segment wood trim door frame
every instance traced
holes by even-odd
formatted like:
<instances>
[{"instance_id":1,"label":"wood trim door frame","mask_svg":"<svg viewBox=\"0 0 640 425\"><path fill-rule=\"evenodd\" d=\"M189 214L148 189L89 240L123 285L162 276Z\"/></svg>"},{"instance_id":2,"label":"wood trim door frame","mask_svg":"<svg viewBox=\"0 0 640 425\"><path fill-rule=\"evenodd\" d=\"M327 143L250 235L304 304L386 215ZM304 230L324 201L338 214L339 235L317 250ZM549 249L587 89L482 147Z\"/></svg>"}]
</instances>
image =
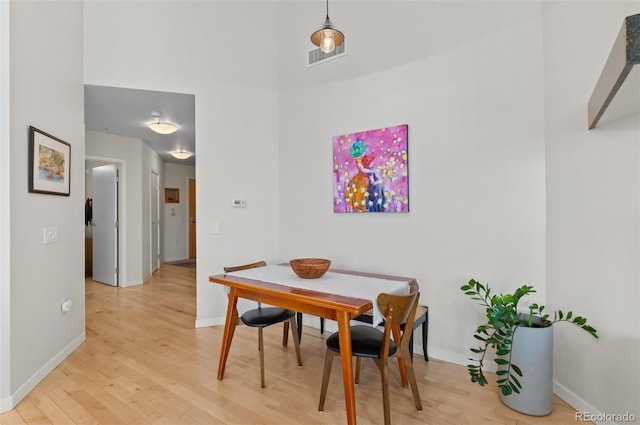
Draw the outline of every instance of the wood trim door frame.
<instances>
[{"instance_id":1,"label":"wood trim door frame","mask_svg":"<svg viewBox=\"0 0 640 425\"><path fill-rule=\"evenodd\" d=\"M196 178L189 178L188 181L188 236L189 258L196 258Z\"/></svg>"}]
</instances>

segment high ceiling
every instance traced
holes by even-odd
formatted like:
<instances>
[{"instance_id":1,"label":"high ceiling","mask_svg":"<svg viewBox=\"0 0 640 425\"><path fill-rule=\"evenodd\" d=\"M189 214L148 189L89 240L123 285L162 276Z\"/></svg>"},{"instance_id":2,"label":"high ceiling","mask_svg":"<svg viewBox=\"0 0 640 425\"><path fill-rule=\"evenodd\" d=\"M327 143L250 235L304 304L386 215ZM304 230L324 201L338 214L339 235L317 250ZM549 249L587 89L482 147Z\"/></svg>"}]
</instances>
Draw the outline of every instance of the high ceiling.
<instances>
[{"instance_id":1,"label":"high ceiling","mask_svg":"<svg viewBox=\"0 0 640 425\"><path fill-rule=\"evenodd\" d=\"M91 85L85 85L85 125L87 130L106 133L142 140L166 162L188 165L195 165L195 95ZM161 114L161 121L168 121L178 126L178 131L169 135L158 134L148 128L148 124L155 121L151 114L155 112ZM178 150L188 151L194 154L189 159L181 160L175 158L169 153Z\"/></svg>"}]
</instances>

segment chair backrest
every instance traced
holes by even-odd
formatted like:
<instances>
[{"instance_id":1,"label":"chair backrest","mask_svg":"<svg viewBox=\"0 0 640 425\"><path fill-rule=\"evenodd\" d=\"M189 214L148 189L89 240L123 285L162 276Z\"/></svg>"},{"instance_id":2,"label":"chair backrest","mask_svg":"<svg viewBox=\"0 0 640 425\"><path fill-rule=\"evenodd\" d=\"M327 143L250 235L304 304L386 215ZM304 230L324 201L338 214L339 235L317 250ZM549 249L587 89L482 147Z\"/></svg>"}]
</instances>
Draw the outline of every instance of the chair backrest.
<instances>
[{"instance_id":1,"label":"chair backrest","mask_svg":"<svg viewBox=\"0 0 640 425\"><path fill-rule=\"evenodd\" d=\"M235 266L228 266L223 268L224 272L228 273L238 271L245 270L253 268L262 267L266 266L268 264L264 261L260 261L252 263L243 265Z\"/></svg>"},{"instance_id":2,"label":"chair backrest","mask_svg":"<svg viewBox=\"0 0 640 425\"><path fill-rule=\"evenodd\" d=\"M237 271L245 270L259 267L263 267L267 265L267 264L264 260L256 262L242 265L234 266L225 266L223 269L225 273L229 273ZM258 308L262 307L260 302L257 302ZM237 318L237 322L239 322L239 318ZM229 294L227 291L227 296L229 296Z\"/></svg>"},{"instance_id":3,"label":"chair backrest","mask_svg":"<svg viewBox=\"0 0 640 425\"><path fill-rule=\"evenodd\" d=\"M409 294L401 294L403 295L383 293L378 295L377 300L378 308L385 317L385 322L394 325L400 325L412 320L412 317L415 313L415 308L417 308L419 294L417 284L411 283L409 290ZM408 325L412 325L412 323L408 323Z\"/></svg>"},{"instance_id":4,"label":"chair backrest","mask_svg":"<svg viewBox=\"0 0 640 425\"><path fill-rule=\"evenodd\" d=\"M392 294L382 293L378 295L377 300L378 307L385 318L383 346L381 352L381 357L387 357L391 334L394 327L397 328L404 324L404 331L402 332L401 341L395 341L399 345L408 344L413 330L413 324L419 299L419 288L416 282L411 282L409 286L409 294Z\"/></svg>"}]
</instances>

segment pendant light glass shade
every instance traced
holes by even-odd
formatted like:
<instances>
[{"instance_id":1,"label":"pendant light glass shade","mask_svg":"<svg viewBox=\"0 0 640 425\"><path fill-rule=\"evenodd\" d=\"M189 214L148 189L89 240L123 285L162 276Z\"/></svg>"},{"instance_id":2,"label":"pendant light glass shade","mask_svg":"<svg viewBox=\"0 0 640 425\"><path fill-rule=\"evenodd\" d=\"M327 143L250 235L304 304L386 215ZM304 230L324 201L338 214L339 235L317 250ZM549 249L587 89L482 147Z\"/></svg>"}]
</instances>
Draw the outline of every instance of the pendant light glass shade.
<instances>
[{"instance_id":1,"label":"pendant light glass shade","mask_svg":"<svg viewBox=\"0 0 640 425\"><path fill-rule=\"evenodd\" d=\"M161 122L161 114L158 112L152 112L151 115L154 119L154 121L146 126L157 133L166 135L167 134L171 134L178 130L178 127L174 124L167 122Z\"/></svg>"},{"instance_id":2,"label":"pendant light glass shade","mask_svg":"<svg viewBox=\"0 0 640 425\"><path fill-rule=\"evenodd\" d=\"M328 30L326 30L322 32L320 47L320 48L323 52L328 53L332 52L335 48L335 38L333 32Z\"/></svg>"},{"instance_id":3,"label":"pendant light glass shade","mask_svg":"<svg viewBox=\"0 0 640 425\"><path fill-rule=\"evenodd\" d=\"M174 133L178 129L176 125L170 123L164 122L155 122L148 125L149 128L157 133L162 134L170 134Z\"/></svg>"},{"instance_id":4,"label":"pendant light glass shade","mask_svg":"<svg viewBox=\"0 0 640 425\"><path fill-rule=\"evenodd\" d=\"M187 159L192 156L192 153L185 151L179 150L181 151L177 151L171 152L171 155L176 158L182 160Z\"/></svg>"},{"instance_id":5,"label":"pendant light glass shade","mask_svg":"<svg viewBox=\"0 0 640 425\"><path fill-rule=\"evenodd\" d=\"M341 31L334 29L329 18L328 11L328 0L327 1L327 13L325 21L322 28L314 32L311 36L311 42L320 48L323 53L330 53L335 50L335 48L343 43L345 39L344 35Z\"/></svg>"}]
</instances>

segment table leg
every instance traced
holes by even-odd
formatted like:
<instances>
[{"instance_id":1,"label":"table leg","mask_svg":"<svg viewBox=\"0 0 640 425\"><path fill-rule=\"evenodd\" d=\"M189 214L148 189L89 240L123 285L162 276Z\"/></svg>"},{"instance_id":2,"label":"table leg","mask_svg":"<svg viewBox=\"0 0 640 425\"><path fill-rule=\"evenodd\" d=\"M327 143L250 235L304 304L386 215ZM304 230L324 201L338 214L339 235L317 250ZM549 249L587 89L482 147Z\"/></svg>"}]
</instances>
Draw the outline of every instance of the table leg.
<instances>
[{"instance_id":1,"label":"table leg","mask_svg":"<svg viewBox=\"0 0 640 425\"><path fill-rule=\"evenodd\" d=\"M350 327L350 314L346 312L338 312L337 317L339 336L341 362L343 374L343 379L345 399L347 419L349 425L356 425L356 412L355 395L352 356L351 336Z\"/></svg>"},{"instance_id":2,"label":"table leg","mask_svg":"<svg viewBox=\"0 0 640 425\"><path fill-rule=\"evenodd\" d=\"M237 291L235 288L231 288L228 297L228 304L224 330L218 369L217 380L223 380L224 372L230 348L238 317L237 306Z\"/></svg>"}]
</instances>

